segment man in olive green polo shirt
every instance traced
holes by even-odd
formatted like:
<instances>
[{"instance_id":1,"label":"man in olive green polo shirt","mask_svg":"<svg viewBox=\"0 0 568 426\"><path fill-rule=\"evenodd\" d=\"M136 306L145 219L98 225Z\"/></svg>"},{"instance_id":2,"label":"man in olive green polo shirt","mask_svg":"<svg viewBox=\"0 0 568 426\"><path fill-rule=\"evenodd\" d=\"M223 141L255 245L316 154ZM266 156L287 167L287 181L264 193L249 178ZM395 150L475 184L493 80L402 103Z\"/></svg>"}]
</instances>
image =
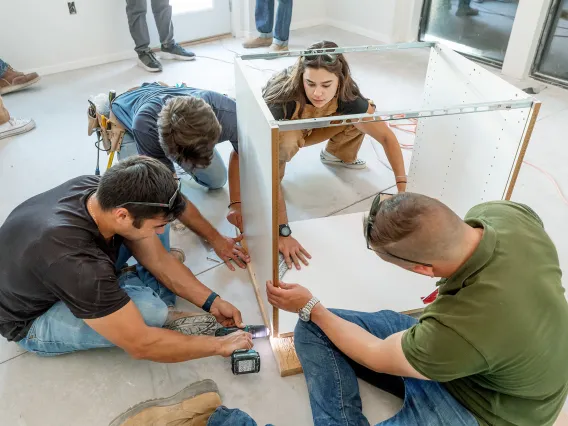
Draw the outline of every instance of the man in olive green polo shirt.
<instances>
[{"instance_id":1,"label":"man in olive green polo shirt","mask_svg":"<svg viewBox=\"0 0 568 426\"><path fill-rule=\"evenodd\" d=\"M299 312L301 318L295 330L295 346L306 377L315 425L367 425L362 409L356 377L360 377L385 390L405 399L402 411L381 425L552 425L560 412L568 392L568 306L564 294L556 249L535 212L525 205L500 201L481 204L471 209L463 221L441 202L422 195L405 193L380 202L378 196L373 204L365 229L368 247L384 260L413 272L439 278L439 296L426 309L418 322L410 317L390 311L370 313L326 309L307 289L295 284L283 284L279 287L266 286L270 302L281 309Z\"/></svg>"}]
</instances>

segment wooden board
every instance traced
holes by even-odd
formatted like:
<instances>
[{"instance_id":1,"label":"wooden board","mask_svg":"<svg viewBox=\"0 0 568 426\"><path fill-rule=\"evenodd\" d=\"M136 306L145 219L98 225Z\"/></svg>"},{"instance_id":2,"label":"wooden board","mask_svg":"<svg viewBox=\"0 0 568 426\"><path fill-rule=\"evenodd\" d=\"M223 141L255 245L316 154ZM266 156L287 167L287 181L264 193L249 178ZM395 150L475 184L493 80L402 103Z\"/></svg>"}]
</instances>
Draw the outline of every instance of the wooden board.
<instances>
[{"instance_id":1,"label":"wooden board","mask_svg":"<svg viewBox=\"0 0 568 426\"><path fill-rule=\"evenodd\" d=\"M418 125L410 168L408 190L425 194L439 199L463 217L472 206L489 200L504 199L518 156L532 108L510 110L477 112L468 114L421 118ZM447 47L440 45L432 48L423 97L423 108L440 109L471 103L525 99L531 97L479 65L458 54Z\"/></svg>"},{"instance_id":2,"label":"wooden board","mask_svg":"<svg viewBox=\"0 0 568 426\"><path fill-rule=\"evenodd\" d=\"M303 371L295 350L294 341L292 336L288 337L270 338L270 341L274 356L277 362L281 377L284 377L302 373Z\"/></svg>"},{"instance_id":3,"label":"wooden board","mask_svg":"<svg viewBox=\"0 0 568 426\"><path fill-rule=\"evenodd\" d=\"M326 307L371 312L387 309L402 312L423 308L421 297L426 296L434 290L436 281L407 271L381 260L373 251L367 249L363 231L364 213L344 215L294 222L290 225L294 236L313 256L309 266L299 271L293 269L286 272L283 281L289 283L298 283L310 289L314 295L319 298ZM293 332L298 318L297 314L280 311L279 337Z\"/></svg>"},{"instance_id":4,"label":"wooden board","mask_svg":"<svg viewBox=\"0 0 568 426\"><path fill-rule=\"evenodd\" d=\"M249 253L252 259L249 268L255 291L267 327L272 328L269 315L273 310L266 297L265 282L273 278L273 266L276 262L277 249L275 245L277 230L277 225L273 213L277 200L277 194L274 190L273 161L278 161L274 154L277 147L273 142L277 140L277 127L272 124L273 118L261 95L260 88L251 72L251 68L244 65L242 60L237 58L235 62L235 79L238 122L240 177L242 209L245 236Z\"/></svg>"},{"instance_id":5,"label":"wooden board","mask_svg":"<svg viewBox=\"0 0 568 426\"><path fill-rule=\"evenodd\" d=\"M506 200L510 200L518 177L519 172L523 162L530 139L540 111L541 103L536 101L532 109L526 128L521 146L520 146L513 170L510 179L507 189L505 197Z\"/></svg>"}]
</instances>

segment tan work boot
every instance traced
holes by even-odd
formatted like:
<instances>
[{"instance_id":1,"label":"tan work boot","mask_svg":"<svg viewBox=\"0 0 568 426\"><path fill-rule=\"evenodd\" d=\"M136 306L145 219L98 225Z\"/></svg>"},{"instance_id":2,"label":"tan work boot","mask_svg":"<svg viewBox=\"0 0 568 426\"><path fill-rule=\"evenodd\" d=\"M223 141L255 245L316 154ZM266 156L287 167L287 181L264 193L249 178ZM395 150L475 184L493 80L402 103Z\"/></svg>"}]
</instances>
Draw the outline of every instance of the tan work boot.
<instances>
[{"instance_id":1,"label":"tan work boot","mask_svg":"<svg viewBox=\"0 0 568 426\"><path fill-rule=\"evenodd\" d=\"M264 47L269 47L272 43L272 37L267 38L265 37L258 37L254 38L250 38L246 40L242 43L243 47L248 49Z\"/></svg>"},{"instance_id":2,"label":"tan work boot","mask_svg":"<svg viewBox=\"0 0 568 426\"><path fill-rule=\"evenodd\" d=\"M145 401L131 408L111 422L108 426L156 426L160 425L193 426L206 426L209 418L222 403L217 386L212 380L205 380L190 385L171 397Z\"/></svg>"},{"instance_id":3,"label":"tan work boot","mask_svg":"<svg viewBox=\"0 0 568 426\"><path fill-rule=\"evenodd\" d=\"M173 308L169 308L167 319L163 327L186 335L214 335L216 330L220 327L215 317L211 314L194 313L181 311L177 311Z\"/></svg>"},{"instance_id":4,"label":"tan work boot","mask_svg":"<svg viewBox=\"0 0 568 426\"><path fill-rule=\"evenodd\" d=\"M273 43L270 47L270 52L273 53L288 51L289 50L287 45L285 46Z\"/></svg>"},{"instance_id":5,"label":"tan work boot","mask_svg":"<svg viewBox=\"0 0 568 426\"><path fill-rule=\"evenodd\" d=\"M40 76L36 73L25 74L21 72L15 71L10 65L0 79L0 95L9 93L17 91L36 83L40 80Z\"/></svg>"}]
</instances>

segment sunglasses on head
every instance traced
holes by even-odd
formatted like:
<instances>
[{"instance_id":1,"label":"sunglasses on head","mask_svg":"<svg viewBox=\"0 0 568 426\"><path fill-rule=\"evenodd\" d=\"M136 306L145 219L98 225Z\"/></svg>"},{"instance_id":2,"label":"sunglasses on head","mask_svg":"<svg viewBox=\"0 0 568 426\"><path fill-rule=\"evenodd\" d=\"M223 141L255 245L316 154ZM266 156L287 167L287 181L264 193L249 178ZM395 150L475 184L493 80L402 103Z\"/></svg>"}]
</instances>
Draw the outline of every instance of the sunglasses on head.
<instances>
[{"instance_id":1,"label":"sunglasses on head","mask_svg":"<svg viewBox=\"0 0 568 426\"><path fill-rule=\"evenodd\" d=\"M377 215L380 210L381 206L385 199L380 199L385 195L393 196L392 194L384 193L379 193L375 198L372 203L370 211L367 219L366 230L366 238L367 248L373 251L378 254L386 255L399 260L404 261L411 263L428 267L432 267L433 265L404 258L393 254L386 251L380 251L373 248L370 243L370 238L372 229Z\"/></svg>"},{"instance_id":2,"label":"sunglasses on head","mask_svg":"<svg viewBox=\"0 0 568 426\"><path fill-rule=\"evenodd\" d=\"M170 198L167 204L165 203L142 202L130 202L122 203L116 207L119 208L129 204L149 206L156 207L169 208L167 209L172 210L176 199L180 191L181 187L181 179L177 178L178 184L177 188L174 193Z\"/></svg>"}]
</instances>

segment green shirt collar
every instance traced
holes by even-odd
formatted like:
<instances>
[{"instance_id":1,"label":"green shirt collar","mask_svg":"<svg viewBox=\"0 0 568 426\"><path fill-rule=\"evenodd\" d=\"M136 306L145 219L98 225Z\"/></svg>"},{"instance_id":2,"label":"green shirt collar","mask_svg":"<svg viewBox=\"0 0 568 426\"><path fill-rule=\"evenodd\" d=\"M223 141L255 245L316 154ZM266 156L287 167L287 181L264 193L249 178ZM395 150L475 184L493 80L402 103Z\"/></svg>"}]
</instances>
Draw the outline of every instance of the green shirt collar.
<instances>
[{"instance_id":1,"label":"green shirt collar","mask_svg":"<svg viewBox=\"0 0 568 426\"><path fill-rule=\"evenodd\" d=\"M437 284L440 288L440 293L447 293L457 291L463 287L466 280L471 276L483 268L493 256L497 241L497 235L495 229L485 222L479 219L475 219L471 218L464 221L469 225L475 228L484 228L484 233L482 239L473 254L455 274L448 278L441 279Z\"/></svg>"}]
</instances>

